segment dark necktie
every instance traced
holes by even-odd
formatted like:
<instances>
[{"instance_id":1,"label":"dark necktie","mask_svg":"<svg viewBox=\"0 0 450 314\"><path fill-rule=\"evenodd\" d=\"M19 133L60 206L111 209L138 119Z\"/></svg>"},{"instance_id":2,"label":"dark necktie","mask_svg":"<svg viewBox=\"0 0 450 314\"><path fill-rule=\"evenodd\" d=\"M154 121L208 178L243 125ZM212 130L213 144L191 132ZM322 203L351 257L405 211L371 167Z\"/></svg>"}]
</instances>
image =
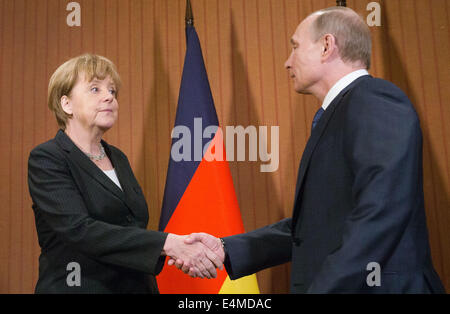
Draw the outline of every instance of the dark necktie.
<instances>
[{"instance_id":1,"label":"dark necktie","mask_svg":"<svg viewBox=\"0 0 450 314\"><path fill-rule=\"evenodd\" d=\"M321 107L320 108L316 113L313 119L312 125L312 129L311 130L314 128L320 119L325 110Z\"/></svg>"}]
</instances>

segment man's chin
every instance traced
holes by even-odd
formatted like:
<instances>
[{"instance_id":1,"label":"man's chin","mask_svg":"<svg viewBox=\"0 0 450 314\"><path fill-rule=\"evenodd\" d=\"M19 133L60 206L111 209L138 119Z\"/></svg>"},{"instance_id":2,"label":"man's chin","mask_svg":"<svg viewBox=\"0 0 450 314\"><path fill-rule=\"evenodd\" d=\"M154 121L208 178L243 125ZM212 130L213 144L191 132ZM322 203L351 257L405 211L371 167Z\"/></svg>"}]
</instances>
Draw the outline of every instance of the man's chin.
<instances>
[{"instance_id":1,"label":"man's chin","mask_svg":"<svg viewBox=\"0 0 450 314\"><path fill-rule=\"evenodd\" d=\"M298 81L294 81L293 87L294 87L295 92L299 94L309 95L312 93L308 91L307 86L298 84L299 83Z\"/></svg>"},{"instance_id":2,"label":"man's chin","mask_svg":"<svg viewBox=\"0 0 450 314\"><path fill-rule=\"evenodd\" d=\"M311 92L305 89L301 88L296 88L295 91L300 94L309 95L311 95Z\"/></svg>"}]
</instances>

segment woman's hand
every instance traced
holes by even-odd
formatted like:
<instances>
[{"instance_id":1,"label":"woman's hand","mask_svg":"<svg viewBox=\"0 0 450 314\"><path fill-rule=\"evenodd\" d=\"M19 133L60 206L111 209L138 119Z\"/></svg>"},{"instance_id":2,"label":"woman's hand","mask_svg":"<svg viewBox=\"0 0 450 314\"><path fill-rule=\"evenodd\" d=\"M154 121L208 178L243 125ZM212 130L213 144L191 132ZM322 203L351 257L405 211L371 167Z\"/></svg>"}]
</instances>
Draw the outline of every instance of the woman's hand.
<instances>
[{"instance_id":1,"label":"woman's hand","mask_svg":"<svg viewBox=\"0 0 450 314\"><path fill-rule=\"evenodd\" d=\"M209 248L200 242L196 242L189 244L185 241L188 236L182 236L174 234L168 234L165 244L163 248L162 255L167 255L172 259L177 261L177 264L182 265L181 269L192 277L209 278L216 278L217 274L216 267L223 270L223 259L221 258Z\"/></svg>"}]
</instances>

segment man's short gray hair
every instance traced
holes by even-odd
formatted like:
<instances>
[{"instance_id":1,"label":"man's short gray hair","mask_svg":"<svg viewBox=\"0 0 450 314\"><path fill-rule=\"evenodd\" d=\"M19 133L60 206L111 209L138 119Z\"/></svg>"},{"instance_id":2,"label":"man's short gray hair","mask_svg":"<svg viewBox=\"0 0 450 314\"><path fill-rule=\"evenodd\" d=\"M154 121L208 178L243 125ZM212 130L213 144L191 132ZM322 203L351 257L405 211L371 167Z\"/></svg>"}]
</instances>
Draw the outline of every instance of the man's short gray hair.
<instances>
[{"instance_id":1,"label":"man's short gray hair","mask_svg":"<svg viewBox=\"0 0 450 314\"><path fill-rule=\"evenodd\" d=\"M351 9L346 7L332 7L320 10L311 15L318 14L320 15L315 19L311 25L311 32L312 40L315 42L326 34L331 34L335 37L341 59L345 62L350 62L354 63L359 61L369 69L371 61L371 47L372 47L370 30L362 17Z\"/></svg>"}]
</instances>

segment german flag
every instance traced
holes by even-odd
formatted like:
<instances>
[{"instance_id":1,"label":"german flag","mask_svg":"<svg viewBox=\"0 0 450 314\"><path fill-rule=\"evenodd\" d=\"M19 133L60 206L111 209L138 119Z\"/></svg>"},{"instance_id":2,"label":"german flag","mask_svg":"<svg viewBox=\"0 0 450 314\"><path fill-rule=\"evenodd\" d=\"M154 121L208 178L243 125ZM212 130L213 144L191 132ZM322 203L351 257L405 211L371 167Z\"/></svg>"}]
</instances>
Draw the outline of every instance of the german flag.
<instances>
[{"instance_id":1,"label":"german flag","mask_svg":"<svg viewBox=\"0 0 450 314\"><path fill-rule=\"evenodd\" d=\"M224 143L203 59L200 43L191 18L187 18L186 31L187 47L177 109L175 125L172 134L172 145L159 227L161 231L178 234L189 234L193 232L205 232L218 237L224 237L245 232L228 164L226 160ZM230 280L225 270L219 271L216 279L191 278L173 266L166 266L157 278L160 293L200 294L235 293L260 293L255 274L234 281ZM188 0L188 9L190 12L190 4Z\"/></svg>"}]
</instances>

